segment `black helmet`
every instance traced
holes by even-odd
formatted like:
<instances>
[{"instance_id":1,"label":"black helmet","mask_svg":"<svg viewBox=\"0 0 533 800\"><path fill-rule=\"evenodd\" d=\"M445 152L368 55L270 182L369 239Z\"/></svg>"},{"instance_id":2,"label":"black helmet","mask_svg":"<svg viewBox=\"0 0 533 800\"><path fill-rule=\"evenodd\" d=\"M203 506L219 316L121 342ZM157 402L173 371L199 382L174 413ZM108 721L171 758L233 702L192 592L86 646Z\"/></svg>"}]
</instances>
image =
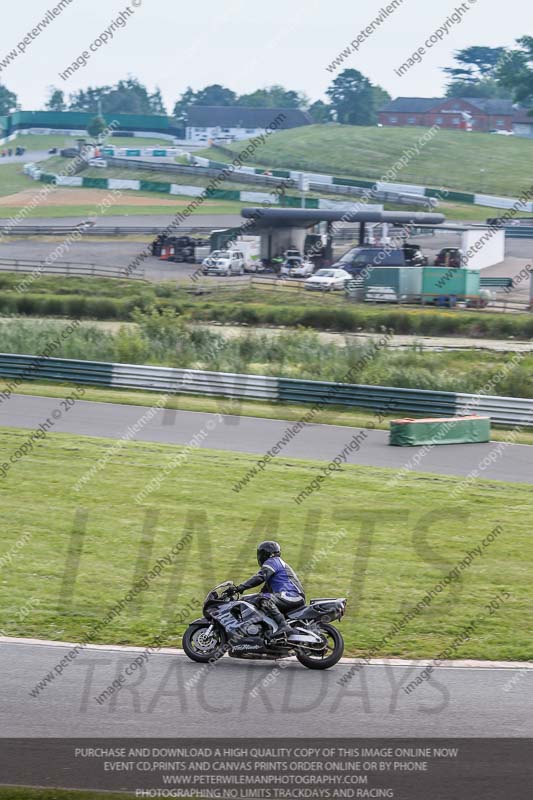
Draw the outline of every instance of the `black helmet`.
<instances>
[{"instance_id":1,"label":"black helmet","mask_svg":"<svg viewBox=\"0 0 533 800\"><path fill-rule=\"evenodd\" d=\"M261 567L267 559L272 556L277 556L281 555L281 547L277 542L273 541L264 541L258 545L257 550L257 557L258 563Z\"/></svg>"}]
</instances>

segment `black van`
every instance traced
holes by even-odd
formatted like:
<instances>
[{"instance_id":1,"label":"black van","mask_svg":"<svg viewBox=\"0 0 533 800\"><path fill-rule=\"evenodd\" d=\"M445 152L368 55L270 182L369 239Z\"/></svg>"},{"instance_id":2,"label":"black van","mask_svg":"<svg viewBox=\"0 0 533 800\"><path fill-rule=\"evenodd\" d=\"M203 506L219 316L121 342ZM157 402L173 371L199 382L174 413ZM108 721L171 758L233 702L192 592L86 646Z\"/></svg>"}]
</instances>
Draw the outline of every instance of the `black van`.
<instances>
[{"instance_id":1,"label":"black van","mask_svg":"<svg viewBox=\"0 0 533 800\"><path fill-rule=\"evenodd\" d=\"M411 244L405 244L401 247L379 246L356 246L343 255L339 261L334 264L331 268L341 268L355 276L367 267L394 266L424 266L428 265L428 259L423 254L419 245Z\"/></svg>"}]
</instances>

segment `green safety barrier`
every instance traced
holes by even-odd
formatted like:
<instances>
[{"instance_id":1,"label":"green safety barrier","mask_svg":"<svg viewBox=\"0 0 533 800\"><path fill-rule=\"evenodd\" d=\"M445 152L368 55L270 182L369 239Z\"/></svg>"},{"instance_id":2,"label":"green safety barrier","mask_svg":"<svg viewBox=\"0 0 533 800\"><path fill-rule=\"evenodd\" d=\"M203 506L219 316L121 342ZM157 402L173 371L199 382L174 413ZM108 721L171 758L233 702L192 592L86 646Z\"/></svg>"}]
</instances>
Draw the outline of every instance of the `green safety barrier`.
<instances>
[{"instance_id":1,"label":"green safety barrier","mask_svg":"<svg viewBox=\"0 0 533 800\"><path fill-rule=\"evenodd\" d=\"M85 188L93 188L108 189L108 179L104 178L100 178L82 177L82 186Z\"/></svg>"},{"instance_id":2,"label":"green safety barrier","mask_svg":"<svg viewBox=\"0 0 533 800\"><path fill-rule=\"evenodd\" d=\"M140 183L140 190L148 192L156 192L170 194L171 183L156 182L141 180Z\"/></svg>"},{"instance_id":3,"label":"green safety barrier","mask_svg":"<svg viewBox=\"0 0 533 800\"><path fill-rule=\"evenodd\" d=\"M481 443L490 441L491 422L489 417L469 416L440 419L404 419L391 421L389 444L393 446L433 446L441 444L452 444Z\"/></svg>"},{"instance_id":4,"label":"green safety barrier","mask_svg":"<svg viewBox=\"0 0 533 800\"><path fill-rule=\"evenodd\" d=\"M371 188L375 187L375 181L358 180L342 178L337 177L333 177L332 181L334 185L347 186L362 188Z\"/></svg>"},{"instance_id":5,"label":"green safety barrier","mask_svg":"<svg viewBox=\"0 0 533 800\"><path fill-rule=\"evenodd\" d=\"M230 201L240 201L241 197L240 191L232 190L208 189L206 193L207 196L213 199L223 200Z\"/></svg>"},{"instance_id":6,"label":"green safety barrier","mask_svg":"<svg viewBox=\"0 0 533 800\"><path fill-rule=\"evenodd\" d=\"M290 196L282 195L280 197L280 204L282 207L293 208L302 208L302 198Z\"/></svg>"},{"instance_id":7,"label":"green safety barrier","mask_svg":"<svg viewBox=\"0 0 533 800\"><path fill-rule=\"evenodd\" d=\"M105 387L113 387L114 364L106 362L95 362L50 358L31 355L0 354L0 374L3 378L12 380L5 380L6 387L12 392L16 392L22 382L37 380L47 380L60 381Z\"/></svg>"}]
</instances>

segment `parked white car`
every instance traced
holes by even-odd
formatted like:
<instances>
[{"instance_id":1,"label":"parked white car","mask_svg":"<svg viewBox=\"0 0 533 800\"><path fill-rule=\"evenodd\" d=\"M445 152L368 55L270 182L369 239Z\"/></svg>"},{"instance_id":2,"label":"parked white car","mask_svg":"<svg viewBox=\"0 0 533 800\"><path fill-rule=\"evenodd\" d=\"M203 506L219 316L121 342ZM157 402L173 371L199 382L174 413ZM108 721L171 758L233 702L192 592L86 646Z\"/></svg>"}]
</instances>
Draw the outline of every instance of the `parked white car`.
<instances>
[{"instance_id":1,"label":"parked white car","mask_svg":"<svg viewBox=\"0 0 533 800\"><path fill-rule=\"evenodd\" d=\"M287 258L280 268L280 276L284 277L303 278L309 277L313 274L314 266L312 262L302 258L300 255Z\"/></svg>"},{"instance_id":2,"label":"parked white car","mask_svg":"<svg viewBox=\"0 0 533 800\"><path fill-rule=\"evenodd\" d=\"M215 250L206 258L202 261L202 270L204 274L224 276L237 275L243 275L245 270L245 263L244 254L239 250Z\"/></svg>"},{"instance_id":3,"label":"parked white car","mask_svg":"<svg viewBox=\"0 0 533 800\"><path fill-rule=\"evenodd\" d=\"M310 290L332 291L337 290L343 290L345 286L346 281L352 277L349 273L342 269L324 268L318 270L314 275L306 280L304 284L305 289Z\"/></svg>"}]
</instances>

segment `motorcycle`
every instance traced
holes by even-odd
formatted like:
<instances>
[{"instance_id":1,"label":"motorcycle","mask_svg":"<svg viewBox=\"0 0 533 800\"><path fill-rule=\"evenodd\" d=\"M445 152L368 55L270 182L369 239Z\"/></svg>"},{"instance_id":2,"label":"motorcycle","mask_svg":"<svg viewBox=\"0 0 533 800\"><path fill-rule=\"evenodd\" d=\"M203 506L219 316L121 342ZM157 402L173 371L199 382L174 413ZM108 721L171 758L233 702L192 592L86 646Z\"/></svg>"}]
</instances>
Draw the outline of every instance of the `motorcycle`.
<instances>
[{"instance_id":1,"label":"motorcycle","mask_svg":"<svg viewBox=\"0 0 533 800\"><path fill-rule=\"evenodd\" d=\"M241 596L231 582L223 582L209 592L204 602L203 611L204 616L191 622L183 637L183 649L191 660L201 663L215 662L226 654L233 658L275 660L295 656L301 664L310 669L326 669L335 665L344 653L344 640L339 631L330 623L335 620L340 621L346 610L347 598L324 598L312 599L309 605L289 612L284 616L292 631L279 639L274 636L277 624L251 602L252 595Z\"/></svg>"}]
</instances>

